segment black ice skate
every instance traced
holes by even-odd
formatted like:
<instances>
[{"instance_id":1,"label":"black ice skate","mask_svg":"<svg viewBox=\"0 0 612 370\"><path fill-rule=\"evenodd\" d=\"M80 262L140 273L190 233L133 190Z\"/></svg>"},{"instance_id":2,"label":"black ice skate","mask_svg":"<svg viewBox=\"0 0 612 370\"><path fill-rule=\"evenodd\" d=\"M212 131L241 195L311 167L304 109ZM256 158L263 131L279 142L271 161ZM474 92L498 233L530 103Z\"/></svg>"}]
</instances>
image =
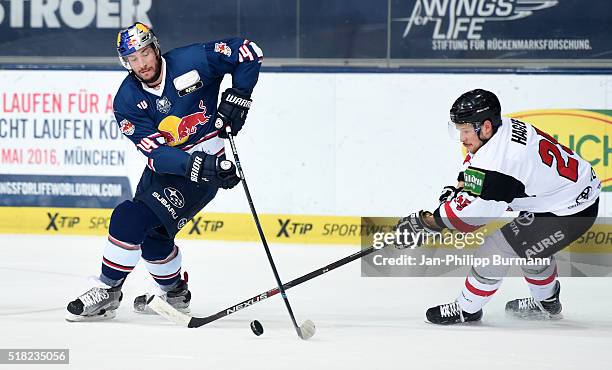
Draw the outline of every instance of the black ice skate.
<instances>
[{"instance_id":1,"label":"black ice skate","mask_svg":"<svg viewBox=\"0 0 612 370\"><path fill-rule=\"evenodd\" d=\"M67 308L68 312L65 318L68 321L74 322L79 321L95 321L111 319L116 316L116 309L118 308L123 297L121 290L121 285L112 288L98 281L96 285L73 301L68 304Z\"/></svg>"},{"instance_id":2,"label":"black ice skate","mask_svg":"<svg viewBox=\"0 0 612 370\"><path fill-rule=\"evenodd\" d=\"M161 295L159 295L162 299L166 300L170 305L179 311L186 313L190 312L189 306L191 298L191 294L188 288L186 272L184 275L184 280L181 280L176 288ZM134 311L138 313L147 314L157 314L147 306L147 301L151 296L149 293L136 297L134 301Z\"/></svg>"},{"instance_id":3,"label":"black ice skate","mask_svg":"<svg viewBox=\"0 0 612 370\"><path fill-rule=\"evenodd\" d=\"M527 298L517 299L507 302L505 309L508 314L521 318L532 319L558 319L562 318L561 312L562 306L559 298L560 294L560 284L557 280L555 293L549 298L542 301L538 301L533 298Z\"/></svg>"},{"instance_id":4,"label":"black ice skate","mask_svg":"<svg viewBox=\"0 0 612 370\"><path fill-rule=\"evenodd\" d=\"M437 306L428 309L426 313L426 317L428 321L434 324L444 325L448 325L480 321L482 317L483 312L480 310L474 313L468 313L462 310L457 301L450 303Z\"/></svg>"}]
</instances>

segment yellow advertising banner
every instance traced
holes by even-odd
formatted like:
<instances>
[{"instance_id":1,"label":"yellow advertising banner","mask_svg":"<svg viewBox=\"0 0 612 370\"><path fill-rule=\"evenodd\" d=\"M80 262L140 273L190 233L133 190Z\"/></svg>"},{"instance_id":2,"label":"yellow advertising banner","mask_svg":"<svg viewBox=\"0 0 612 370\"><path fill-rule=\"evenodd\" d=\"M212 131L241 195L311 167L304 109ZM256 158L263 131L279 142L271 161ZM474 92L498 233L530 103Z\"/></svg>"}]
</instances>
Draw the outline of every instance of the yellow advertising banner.
<instances>
[{"instance_id":1,"label":"yellow advertising banner","mask_svg":"<svg viewBox=\"0 0 612 370\"><path fill-rule=\"evenodd\" d=\"M333 244L358 245L372 242L374 234L393 232L397 218L362 218L354 216L288 215L278 214L262 214L260 220L267 240L272 243L309 244ZM0 234L88 235L107 236L112 209L83 208L10 207L0 207ZM187 223L176 237L180 239L193 239L235 241L259 241L259 236L251 214L223 213L200 213ZM596 224L580 238L570 245L568 250L574 252L603 253L612 253L612 224ZM500 227L503 223L496 222L477 230L485 236ZM473 248L478 246L465 246Z\"/></svg>"}]
</instances>

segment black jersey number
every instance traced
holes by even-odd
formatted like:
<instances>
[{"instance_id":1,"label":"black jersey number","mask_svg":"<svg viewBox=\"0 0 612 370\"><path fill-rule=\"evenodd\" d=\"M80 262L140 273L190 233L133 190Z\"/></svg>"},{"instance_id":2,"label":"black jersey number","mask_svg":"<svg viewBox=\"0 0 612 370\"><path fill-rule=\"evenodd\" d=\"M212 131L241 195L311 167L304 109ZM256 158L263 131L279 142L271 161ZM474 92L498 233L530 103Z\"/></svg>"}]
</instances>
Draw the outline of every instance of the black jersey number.
<instances>
[{"instance_id":1,"label":"black jersey number","mask_svg":"<svg viewBox=\"0 0 612 370\"><path fill-rule=\"evenodd\" d=\"M575 158L569 157L566 164L563 158L559 147L571 156L575 153L572 150L561 144L548 134L534 127L537 133L544 138L539 141L539 152L542 162L551 168L553 164L556 160L556 165L559 175L576 183L578 179L578 162Z\"/></svg>"}]
</instances>

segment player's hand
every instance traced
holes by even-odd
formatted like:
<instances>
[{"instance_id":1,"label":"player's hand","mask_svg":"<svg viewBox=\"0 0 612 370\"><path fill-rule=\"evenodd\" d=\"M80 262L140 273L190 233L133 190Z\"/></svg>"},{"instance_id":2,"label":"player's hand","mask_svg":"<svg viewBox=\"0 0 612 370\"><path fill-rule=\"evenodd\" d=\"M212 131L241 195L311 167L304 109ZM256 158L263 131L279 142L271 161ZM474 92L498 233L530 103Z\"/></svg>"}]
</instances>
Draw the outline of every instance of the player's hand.
<instances>
[{"instance_id":1,"label":"player's hand","mask_svg":"<svg viewBox=\"0 0 612 370\"><path fill-rule=\"evenodd\" d=\"M424 242L428 234L436 233L441 231L441 229L437 227L433 227L425 222L425 218L431 216L431 212L422 210L421 211L413 213L399 220L395 230L401 234L398 241L394 246L398 249L413 248L421 246Z\"/></svg>"},{"instance_id":2,"label":"player's hand","mask_svg":"<svg viewBox=\"0 0 612 370\"><path fill-rule=\"evenodd\" d=\"M219 129L219 137L223 138L227 138L227 133L225 127L230 126L232 135L236 135L240 131L244 124L249 110L251 106L252 102L249 95L237 89L230 88L221 94L221 100L218 107L215 122L215 128Z\"/></svg>"},{"instance_id":3,"label":"player's hand","mask_svg":"<svg viewBox=\"0 0 612 370\"><path fill-rule=\"evenodd\" d=\"M460 187L458 188L451 185L444 187L439 198L440 205L441 204L452 200L464 189Z\"/></svg>"},{"instance_id":4,"label":"player's hand","mask_svg":"<svg viewBox=\"0 0 612 370\"><path fill-rule=\"evenodd\" d=\"M237 174L235 165L230 160L221 160L215 156L206 154L202 152L194 152L191 156L188 163L186 175L190 180L199 183L226 189L231 189L239 183L240 179Z\"/></svg>"}]
</instances>

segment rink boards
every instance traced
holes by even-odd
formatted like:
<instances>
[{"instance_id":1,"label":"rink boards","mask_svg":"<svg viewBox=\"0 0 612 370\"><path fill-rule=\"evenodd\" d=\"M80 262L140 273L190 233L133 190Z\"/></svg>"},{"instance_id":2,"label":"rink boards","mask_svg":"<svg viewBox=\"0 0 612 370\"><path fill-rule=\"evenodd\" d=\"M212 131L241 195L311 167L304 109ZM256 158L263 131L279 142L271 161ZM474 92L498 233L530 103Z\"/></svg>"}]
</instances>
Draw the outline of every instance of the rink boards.
<instances>
[{"instance_id":1,"label":"rink boards","mask_svg":"<svg viewBox=\"0 0 612 370\"><path fill-rule=\"evenodd\" d=\"M274 243L303 244L319 244L370 245L373 234L392 231L397 218L365 218L349 216L294 215L284 214L259 214L267 241ZM0 215L0 233L9 234L77 235L107 235L112 209L84 208L11 207L2 207ZM241 241L247 242L260 240L251 214L202 212L188 222L178 235L178 239L191 239ZM612 225L600 223L594 225L586 234L571 245L566 251L581 253L612 253ZM485 237L504 223L493 223L481 229Z\"/></svg>"},{"instance_id":2,"label":"rink boards","mask_svg":"<svg viewBox=\"0 0 612 370\"><path fill-rule=\"evenodd\" d=\"M255 205L262 218L267 237L274 243L360 244L360 217L399 217L421 209L434 209L442 186L454 183L464 157L459 144L450 140L447 133L448 109L454 99L465 90L480 87L497 92L507 115L535 124L589 161L602 182L599 225L595 227L591 239L598 248L608 251L612 245L606 219L611 217L612 164L612 75L387 73L263 73L253 95L254 103L247 124L237 137L238 149ZM0 106L4 114L0 118L0 233L106 235L111 209L117 204L132 197L146 160L120 132L112 114L112 97L126 72L116 71L7 71L0 75ZM242 189L238 187L232 190L222 190L203 212L187 224L178 237L195 239L253 241L258 239Z\"/></svg>"}]
</instances>

